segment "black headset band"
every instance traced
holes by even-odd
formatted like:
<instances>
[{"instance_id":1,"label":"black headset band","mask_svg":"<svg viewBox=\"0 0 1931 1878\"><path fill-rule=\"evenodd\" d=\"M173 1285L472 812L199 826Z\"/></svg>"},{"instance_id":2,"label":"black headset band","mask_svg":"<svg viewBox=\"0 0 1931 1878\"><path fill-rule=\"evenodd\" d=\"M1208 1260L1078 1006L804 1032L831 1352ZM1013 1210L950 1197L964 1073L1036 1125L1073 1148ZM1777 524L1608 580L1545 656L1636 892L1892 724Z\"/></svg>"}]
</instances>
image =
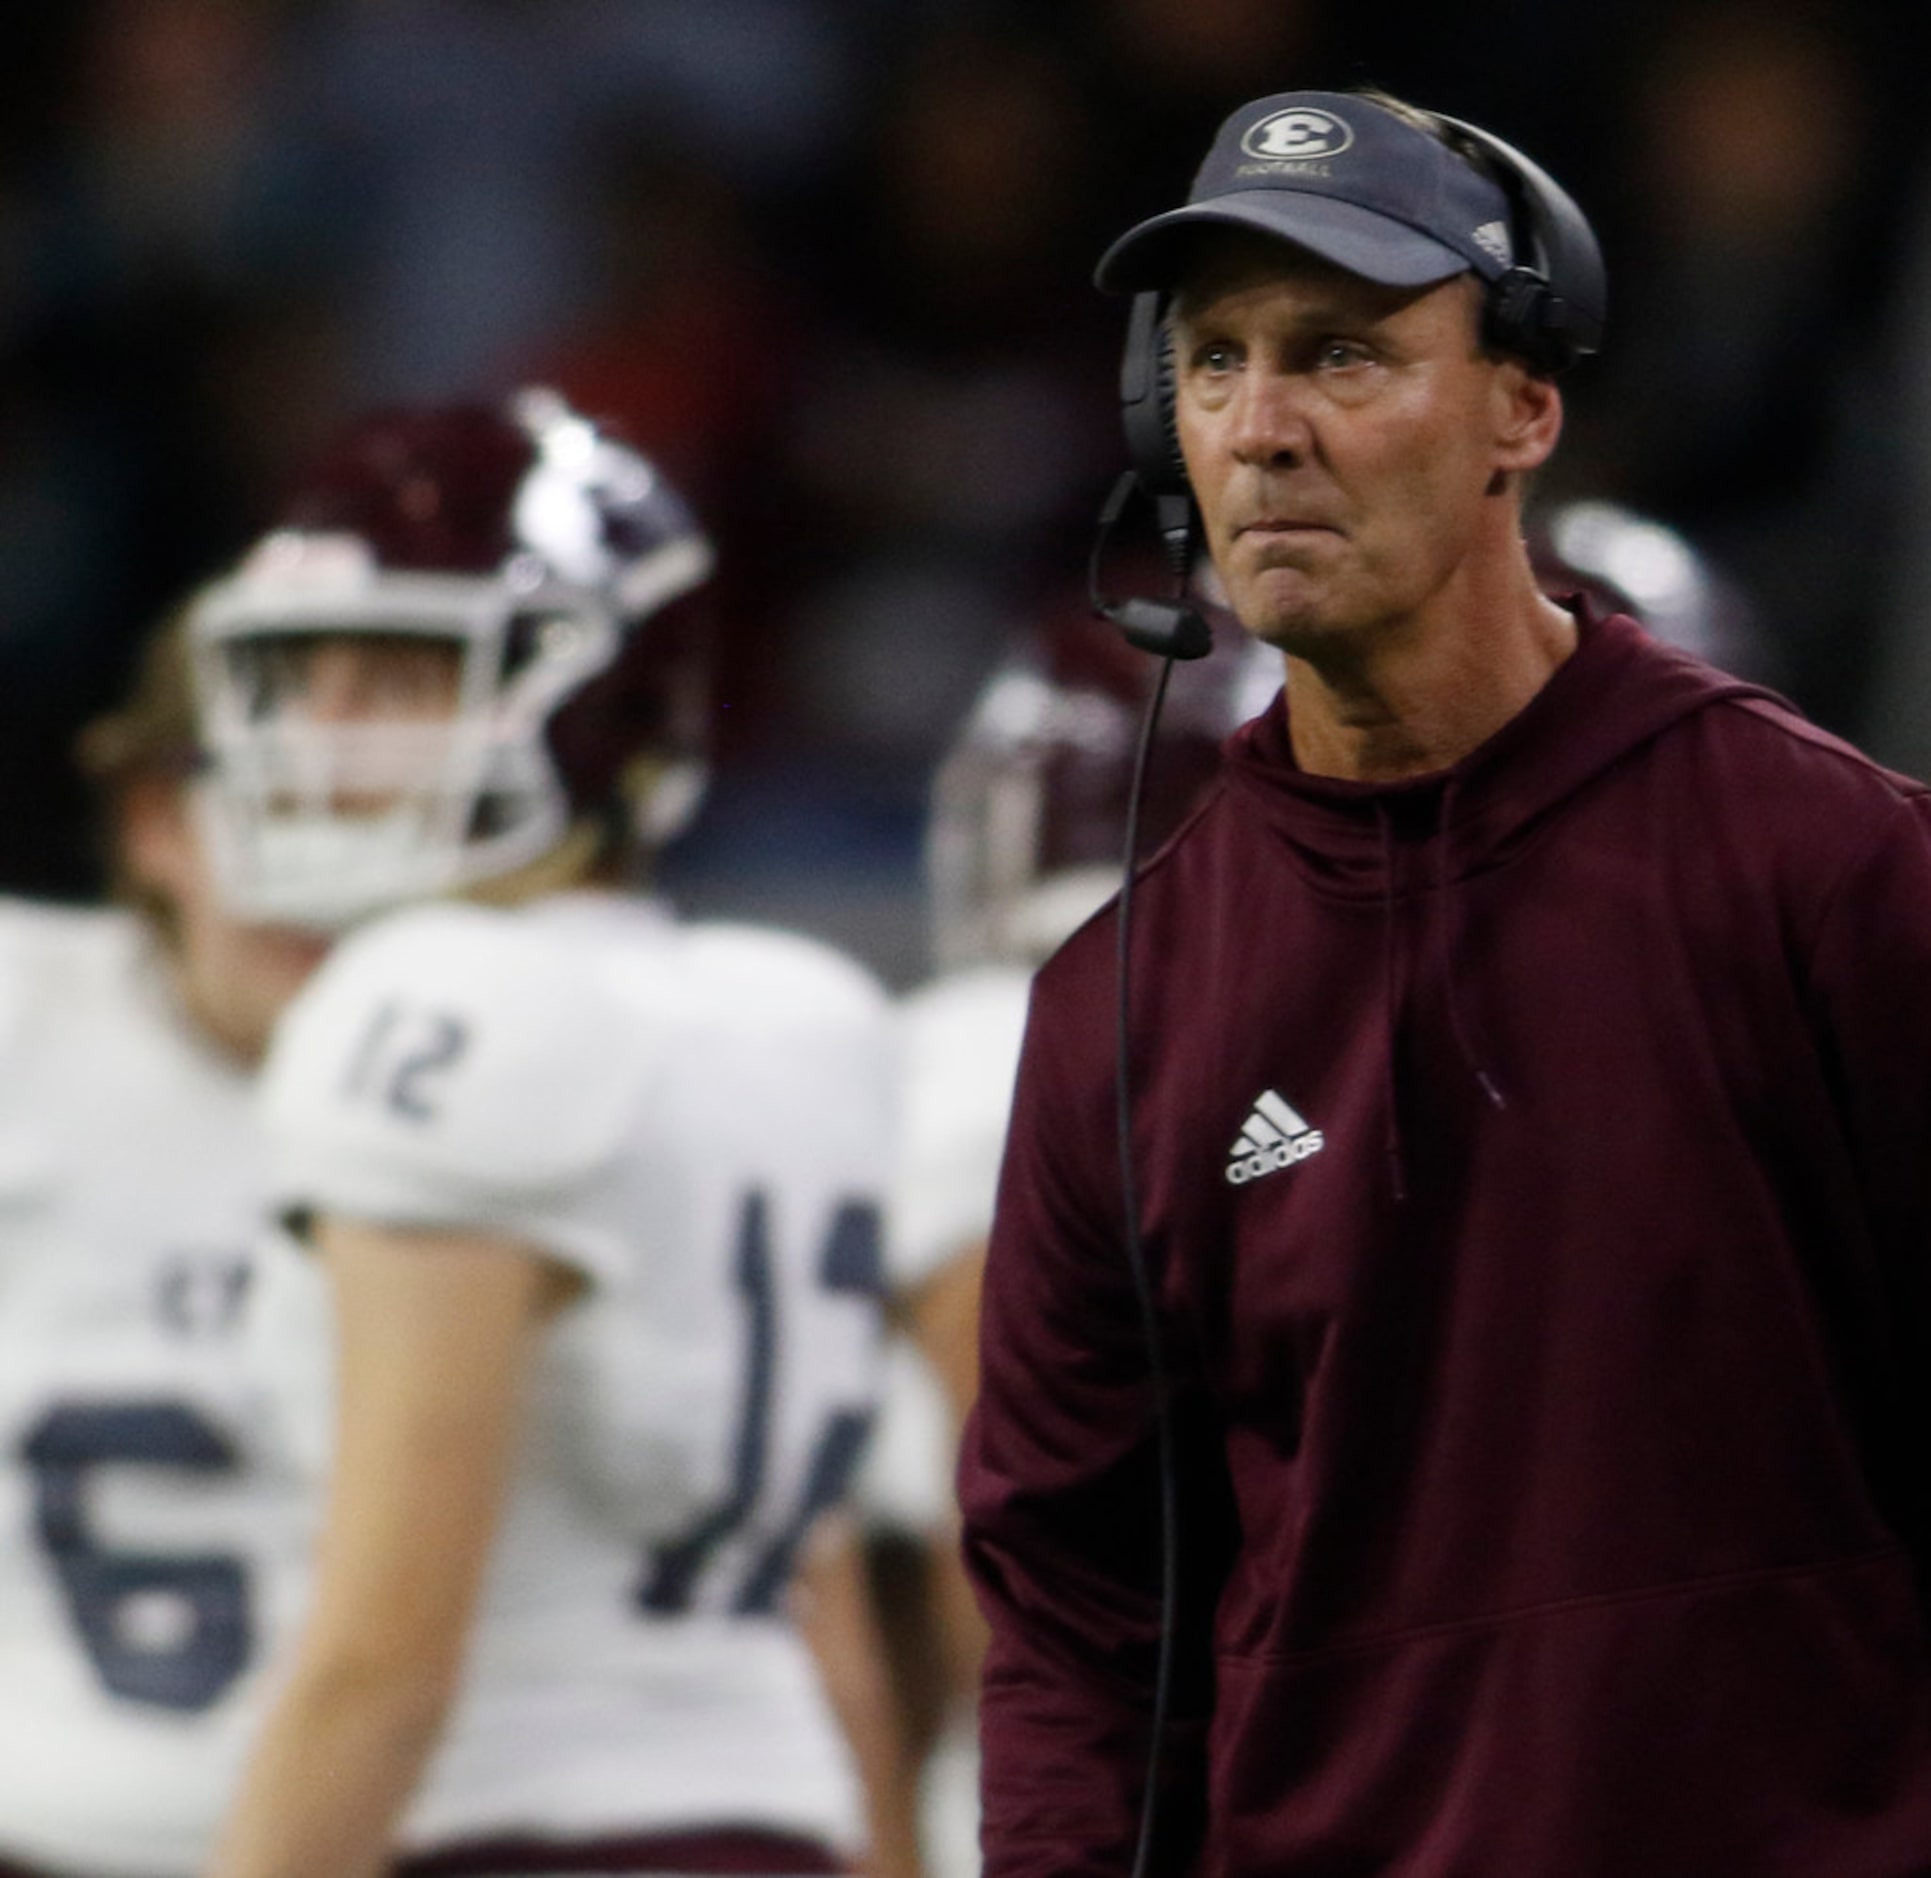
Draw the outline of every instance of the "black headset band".
<instances>
[{"instance_id":1,"label":"black headset band","mask_svg":"<svg viewBox=\"0 0 1931 1878\"><path fill-rule=\"evenodd\" d=\"M1487 160L1483 166L1503 190L1510 203L1515 264L1486 286L1490 344L1524 357L1540 370L1556 373L1599 349L1607 311L1605 271L1597 238L1577 203L1538 163L1494 134L1448 114L1429 112L1424 114L1466 162L1472 150Z\"/></svg>"}]
</instances>

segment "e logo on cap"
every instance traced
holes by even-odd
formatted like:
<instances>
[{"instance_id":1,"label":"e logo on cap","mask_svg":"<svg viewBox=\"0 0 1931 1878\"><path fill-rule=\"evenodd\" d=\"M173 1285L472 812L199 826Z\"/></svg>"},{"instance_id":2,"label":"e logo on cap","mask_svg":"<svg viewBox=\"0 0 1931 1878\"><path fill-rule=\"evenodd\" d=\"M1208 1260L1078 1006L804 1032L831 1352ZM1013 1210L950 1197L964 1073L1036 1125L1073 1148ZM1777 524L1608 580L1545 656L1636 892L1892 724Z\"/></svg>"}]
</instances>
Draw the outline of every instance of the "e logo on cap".
<instances>
[{"instance_id":1,"label":"e logo on cap","mask_svg":"<svg viewBox=\"0 0 1931 1878\"><path fill-rule=\"evenodd\" d=\"M1240 148L1250 156L1280 161L1302 161L1332 157L1353 143L1353 132L1345 122L1321 109L1303 106L1276 112L1260 120L1244 134Z\"/></svg>"}]
</instances>

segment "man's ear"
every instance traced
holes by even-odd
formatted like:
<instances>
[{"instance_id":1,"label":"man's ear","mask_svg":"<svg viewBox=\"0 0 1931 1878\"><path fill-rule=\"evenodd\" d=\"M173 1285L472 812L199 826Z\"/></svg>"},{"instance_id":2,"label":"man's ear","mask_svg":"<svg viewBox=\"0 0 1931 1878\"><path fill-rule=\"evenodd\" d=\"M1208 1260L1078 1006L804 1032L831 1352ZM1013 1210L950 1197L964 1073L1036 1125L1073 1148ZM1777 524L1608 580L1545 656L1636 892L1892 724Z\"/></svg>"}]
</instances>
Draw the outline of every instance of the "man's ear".
<instances>
[{"instance_id":1,"label":"man's ear","mask_svg":"<svg viewBox=\"0 0 1931 1878\"><path fill-rule=\"evenodd\" d=\"M1540 467L1553 453L1562 428L1563 404L1560 390L1552 378L1534 372L1517 360L1504 359L1496 365L1492 388L1495 423L1495 464L1499 472L1530 472Z\"/></svg>"}]
</instances>

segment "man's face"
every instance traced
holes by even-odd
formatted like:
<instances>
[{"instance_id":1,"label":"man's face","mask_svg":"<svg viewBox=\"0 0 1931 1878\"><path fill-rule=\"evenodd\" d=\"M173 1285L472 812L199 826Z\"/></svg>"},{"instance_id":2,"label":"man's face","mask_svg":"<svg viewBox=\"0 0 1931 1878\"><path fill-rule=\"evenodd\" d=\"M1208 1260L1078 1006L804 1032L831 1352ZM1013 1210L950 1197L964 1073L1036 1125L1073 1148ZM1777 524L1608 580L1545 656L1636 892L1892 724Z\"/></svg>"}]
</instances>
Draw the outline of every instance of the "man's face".
<instances>
[{"instance_id":1,"label":"man's face","mask_svg":"<svg viewBox=\"0 0 1931 1878\"><path fill-rule=\"evenodd\" d=\"M1378 628L1416 619L1493 533L1499 471L1528 467L1545 456L1554 432L1526 452L1522 439L1525 402L1555 396L1519 364L1485 355L1478 342L1479 290L1467 275L1422 290L1385 287L1339 270L1284 243L1232 232L1204 244L1176 303L1173 333L1177 430L1210 548L1236 613L1250 631L1292 653L1315 658Z\"/></svg>"},{"instance_id":2,"label":"man's face","mask_svg":"<svg viewBox=\"0 0 1931 1878\"><path fill-rule=\"evenodd\" d=\"M254 707L258 713L289 712L310 723L420 723L446 719L455 709L461 673L461 650L453 639L405 634L361 634L344 632L294 636L262 641L253 653Z\"/></svg>"},{"instance_id":3,"label":"man's face","mask_svg":"<svg viewBox=\"0 0 1931 1878\"><path fill-rule=\"evenodd\" d=\"M252 720L280 724L289 738L324 738L305 758L302 744L290 742L290 781L306 763L309 788L322 787L332 814L354 817L383 813L406 792L433 788L442 779L447 747L445 732L457 709L462 675L462 651L449 637L403 633L319 632L268 637L236 646L231 663ZM326 779L313 751L329 750Z\"/></svg>"}]
</instances>

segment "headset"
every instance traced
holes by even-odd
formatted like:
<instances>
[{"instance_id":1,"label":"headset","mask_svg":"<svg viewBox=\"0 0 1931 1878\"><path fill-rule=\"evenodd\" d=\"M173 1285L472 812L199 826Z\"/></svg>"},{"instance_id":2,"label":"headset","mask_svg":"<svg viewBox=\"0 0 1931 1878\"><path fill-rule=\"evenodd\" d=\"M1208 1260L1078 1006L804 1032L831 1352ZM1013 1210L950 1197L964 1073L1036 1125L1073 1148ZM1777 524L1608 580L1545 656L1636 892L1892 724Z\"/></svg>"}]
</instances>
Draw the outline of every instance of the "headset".
<instances>
[{"instance_id":1,"label":"headset","mask_svg":"<svg viewBox=\"0 0 1931 1878\"><path fill-rule=\"evenodd\" d=\"M1553 376L1599 349L1606 313L1606 276L1598 239L1576 202L1540 165L1495 135L1444 113L1422 112L1443 142L1502 187L1510 207L1512 252L1522 258L1485 286L1483 336L1490 349L1524 359L1536 371ZM1102 514L1095 556L1134 495L1150 505L1177 579L1184 581L1194 555L1197 521L1177 431L1167 292L1145 290L1132 298L1120 377L1121 414L1131 468L1116 485ZM1164 657L1197 658L1211 645L1204 621L1175 600L1100 600L1095 583L1095 607L1139 647Z\"/></svg>"},{"instance_id":2,"label":"headset","mask_svg":"<svg viewBox=\"0 0 1931 1878\"><path fill-rule=\"evenodd\" d=\"M1136 875L1139 813L1149 756L1173 660L1203 657L1211 648L1211 628L1181 599L1105 598L1099 580L1104 548L1134 497L1150 506L1180 593L1184 593L1197 550L1198 519L1178 437L1167 293L1156 289L1133 296L1122 360L1119 398L1130 463L1103 506L1089 568L1089 595L1095 613L1112 621L1130 642L1164 660L1143 719L1126 819L1123 877L1116 923L1115 1115L1127 1258L1148 1355L1159 1485L1160 1628L1140 1817L1130 1878L1147 1878L1154 1850L1159 1776L1171 1690L1178 1587L1178 1495L1169 1376L1159 1334L1153 1282L1145 1257L1132 1146L1129 1030L1132 898ZM1450 150L1497 181L1509 203L1513 265L1484 285L1483 338L1489 349L1521 358L1539 373L1554 376L1599 349L1606 320L1606 274L1598 240L1577 203L1545 170L1497 136L1443 113L1421 112Z\"/></svg>"}]
</instances>

